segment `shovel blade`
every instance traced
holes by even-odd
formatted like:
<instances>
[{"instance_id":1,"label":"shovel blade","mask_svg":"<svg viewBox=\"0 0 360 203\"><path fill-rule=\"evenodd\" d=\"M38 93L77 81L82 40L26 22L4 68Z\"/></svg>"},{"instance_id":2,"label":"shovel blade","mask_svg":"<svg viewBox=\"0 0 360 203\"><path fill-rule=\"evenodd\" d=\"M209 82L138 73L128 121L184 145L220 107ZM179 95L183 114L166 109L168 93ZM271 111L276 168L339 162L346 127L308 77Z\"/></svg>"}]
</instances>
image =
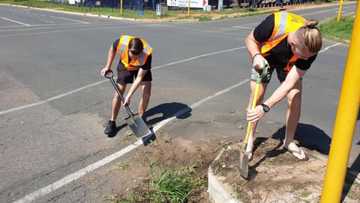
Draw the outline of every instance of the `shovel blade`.
<instances>
[{"instance_id":1,"label":"shovel blade","mask_svg":"<svg viewBox=\"0 0 360 203\"><path fill-rule=\"evenodd\" d=\"M240 173L241 177L242 177L247 180L249 176L249 168L248 164L249 160L248 157L249 157L247 153L245 151L245 153L241 151L240 152Z\"/></svg>"},{"instance_id":2,"label":"shovel blade","mask_svg":"<svg viewBox=\"0 0 360 203\"><path fill-rule=\"evenodd\" d=\"M137 115L133 115L132 117L131 115L129 119L127 119L127 123L132 132L138 137L142 137L147 135L151 132L149 128L142 118L141 117Z\"/></svg>"}]
</instances>

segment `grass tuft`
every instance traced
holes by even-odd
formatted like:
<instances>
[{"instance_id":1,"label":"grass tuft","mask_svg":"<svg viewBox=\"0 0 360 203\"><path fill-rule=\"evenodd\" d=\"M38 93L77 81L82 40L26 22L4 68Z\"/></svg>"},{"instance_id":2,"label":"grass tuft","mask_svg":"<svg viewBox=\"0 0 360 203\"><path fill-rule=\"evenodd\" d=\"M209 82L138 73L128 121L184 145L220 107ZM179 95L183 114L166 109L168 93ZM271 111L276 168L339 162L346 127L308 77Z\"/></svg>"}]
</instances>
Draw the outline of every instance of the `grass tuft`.
<instances>
[{"instance_id":1,"label":"grass tuft","mask_svg":"<svg viewBox=\"0 0 360 203\"><path fill-rule=\"evenodd\" d=\"M206 185L206 181L200 177L196 177L196 172L195 170L196 166L182 168L176 169L168 169L160 168L153 163L150 168L150 179L148 183L148 186L145 190L143 186L141 190L135 190L129 194L124 198L118 198L112 199L112 202L120 203L141 202L148 202L161 203L165 202L178 203L182 203L187 202L187 200L192 191Z\"/></svg>"},{"instance_id":2,"label":"grass tuft","mask_svg":"<svg viewBox=\"0 0 360 203\"><path fill-rule=\"evenodd\" d=\"M338 23L336 20L336 18L330 20L320 25L320 29L323 35L327 37L332 38L343 40L350 40L352 32L352 29L354 21L355 16L345 16L347 17L343 17Z\"/></svg>"}]
</instances>

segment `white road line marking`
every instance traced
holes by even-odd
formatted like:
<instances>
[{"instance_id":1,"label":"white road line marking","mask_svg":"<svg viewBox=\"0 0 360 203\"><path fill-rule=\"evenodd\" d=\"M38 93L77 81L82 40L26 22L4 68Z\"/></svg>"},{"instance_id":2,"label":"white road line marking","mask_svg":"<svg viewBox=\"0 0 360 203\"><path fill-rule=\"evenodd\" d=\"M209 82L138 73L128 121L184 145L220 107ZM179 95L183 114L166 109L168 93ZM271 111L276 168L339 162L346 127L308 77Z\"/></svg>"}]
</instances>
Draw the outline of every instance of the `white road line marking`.
<instances>
[{"instance_id":1,"label":"white road line marking","mask_svg":"<svg viewBox=\"0 0 360 203\"><path fill-rule=\"evenodd\" d=\"M245 79L239 83L235 84L220 91L216 92L216 93L201 100L195 103L190 106L192 108L185 108L179 111L173 116L164 120L163 120L156 125L153 129L155 132L170 122L178 117L179 117L188 112L192 109L194 109L198 107L202 104L216 97L226 93L230 91L235 88L239 87L249 82L249 79Z\"/></svg>"},{"instance_id":2,"label":"white road line marking","mask_svg":"<svg viewBox=\"0 0 360 203\"><path fill-rule=\"evenodd\" d=\"M56 16L49 16L56 19L68 20L67 21L75 22L83 24L91 24L89 22L80 20L73 19L64 17Z\"/></svg>"},{"instance_id":3,"label":"white road line marking","mask_svg":"<svg viewBox=\"0 0 360 203\"><path fill-rule=\"evenodd\" d=\"M11 108L6 110L0 111L0 116L3 115L13 112L33 107L41 105L61 98L78 92L88 88L96 86L108 81L107 79L101 81L90 84L84 86L62 94L55 96L49 98L44 100L29 104L17 107ZM154 67L153 70L155 70L174 65L187 62L201 58L214 55L233 51L245 48L246 47L236 47L238 48L234 48L217 51L204 54L184 59L176 61L162 65Z\"/></svg>"},{"instance_id":4,"label":"white road line marking","mask_svg":"<svg viewBox=\"0 0 360 203\"><path fill-rule=\"evenodd\" d=\"M31 28L25 29L23 30L31 30L35 28L33 27L42 27L46 28L47 27L51 27L51 26L56 28L56 26L61 26L74 25L78 25L81 23L64 23L60 24L56 23L45 23L41 24L31 24ZM11 25L13 26L0 26L0 29L13 28L23 28L23 26L15 25ZM14 29L12 30L2 30L5 31L18 31L18 29Z\"/></svg>"},{"instance_id":5,"label":"white road line marking","mask_svg":"<svg viewBox=\"0 0 360 203\"><path fill-rule=\"evenodd\" d=\"M15 25L11 25L9 26L0 26L0 29L15 28L23 28L23 26Z\"/></svg>"},{"instance_id":6,"label":"white road line marking","mask_svg":"<svg viewBox=\"0 0 360 203\"><path fill-rule=\"evenodd\" d=\"M49 98L44 100L29 104L13 108L4 111L0 111L0 116L5 114L21 110L36 106L50 102L61 98L75 93L80 91L91 87L96 86L108 80L103 80L98 82L86 85L80 88L75 89L71 91Z\"/></svg>"},{"instance_id":7,"label":"white road line marking","mask_svg":"<svg viewBox=\"0 0 360 203\"><path fill-rule=\"evenodd\" d=\"M232 37L230 38L234 39L234 37L238 37L238 34L230 33L226 33L224 29L218 30L214 30L200 29L196 29L187 27L173 26L172 27L172 28L177 29L186 30L194 32L199 32L210 33L217 34L216 37ZM220 33L222 35L217 35Z\"/></svg>"},{"instance_id":8,"label":"white road line marking","mask_svg":"<svg viewBox=\"0 0 360 203\"><path fill-rule=\"evenodd\" d=\"M253 27L241 26L233 26L229 29L224 29L227 31L240 29L251 30L253 29Z\"/></svg>"},{"instance_id":9,"label":"white road line marking","mask_svg":"<svg viewBox=\"0 0 360 203\"><path fill-rule=\"evenodd\" d=\"M46 34L54 33L73 32L80 31L97 30L112 29L117 28L115 29L127 28L131 28L142 27L140 26L126 26L113 25L109 26L105 26L89 27L74 29L71 30L67 29L46 31L33 33L20 33L4 35L0 35L0 38L8 37L25 36L32 36ZM27 29L30 31L31 31L31 29Z\"/></svg>"},{"instance_id":10,"label":"white road line marking","mask_svg":"<svg viewBox=\"0 0 360 203\"><path fill-rule=\"evenodd\" d=\"M349 45L349 44L342 42L338 42L335 40L324 38L323 37L323 41L329 42L332 43L340 43L340 45L348 47Z\"/></svg>"},{"instance_id":11,"label":"white road line marking","mask_svg":"<svg viewBox=\"0 0 360 203\"><path fill-rule=\"evenodd\" d=\"M46 195L54 191L71 182L78 179L87 174L103 166L124 155L142 145L142 141L141 139L136 142L135 143L130 145L115 153L108 156L103 159L96 162L86 167L66 176L63 178L47 186L27 195L24 197L20 199L15 201L14 203L26 203L31 202L38 198Z\"/></svg>"},{"instance_id":12,"label":"white road line marking","mask_svg":"<svg viewBox=\"0 0 360 203\"><path fill-rule=\"evenodd\" d=\"M243 28L241 27L246 28L252 28L252 29L260 23L258 22L254 22L256 23L246 23L237 25L233 25L232 28L240 28L238 27Z\"/></svg>"},{"instance_id":13,"label":"white road line marking","mask_svg":"<svg viewBox=\"0 0 360 203\"><path fill-rule=\"evenodd\" d=\"M237 50L243 49L247 47L242 46L242 47L233 48L231 49L227 49L219 51L213 52L208 53L196 56L181 60L175 61L176 62L171 62L166 64L155 67L152 69L155 70L160 69L165 67L174 65L187 62L201 58L202 58L206 57L223 53L230 52Z\"/></svg>"},{"instance_id":14,"label":"white road line marking","mask_svg":"<svg viewBox=\"0 0 360 203\"><path fill-rule=\"evenodd\" d=\"M319 53L322 53L329 50L330 49L337 46L342 45L342 43L335 43L337 44L330 45L319 51Z\"/></svg>"},{"instance_id":15,"label":"white road line marking","mask_svg":"<svg viewBox=\"0 0 360 203\"><path fill-rule=\"evenodd\" d=\"M64 23L58 24L54 23L44 24L31 24L31 27L23 28L25 27L17 25L11 26L0 26L0 32L22 31L30 31L46 29L62 29L67 28L65 29L70 30L70 28L80 28L77 26L85 26L82 28L89 28L88 26L82 23L77 23L73 22L75 23ZM106 27L108 25L114 26L110 24L102 23L104 24L92 24L92 26L102 26Z\"/></svg>"},{"instance_id":16,"label":"white road line marking","mask_svg":"<svg viewBox=\"0 0 360 203\"><path fill-rule=\"evenodd\" d=\"M63 178L51 184L33 192L15 201L14 203L28 203L33 201L38 198L46 195L62 187L71 182L76 180L101 167L115 160L137 148L142 145L142 140L140 139L132 144L115 153L108 156L86 167L66 176ZM167 124L172 121L176 118L186 113L190 110L198 107L202 104L216 97L224 94L230 91L235 88L239 87L249 82L249 79L245 79L245 80L219 91L214 94L192 104L191 109L185 108L179 111L173 116L160 122L152 129L156 132ZM337 46L339 44L335 44L327 47L320 51L320 53L324 52L328 50L333 47Z\"/></svg>"},{"instance_id":17,"label":"white road line marking","mask_svg":"<svg viewBox=\"0 0 360 203\"><path fill-rule=\"evenodd\" d=\"M4 17L2 17L0 18L6 21L12 22L18 24L29 27L32 25L25 23L11 19Z\"/></svg>"}]
</instances>

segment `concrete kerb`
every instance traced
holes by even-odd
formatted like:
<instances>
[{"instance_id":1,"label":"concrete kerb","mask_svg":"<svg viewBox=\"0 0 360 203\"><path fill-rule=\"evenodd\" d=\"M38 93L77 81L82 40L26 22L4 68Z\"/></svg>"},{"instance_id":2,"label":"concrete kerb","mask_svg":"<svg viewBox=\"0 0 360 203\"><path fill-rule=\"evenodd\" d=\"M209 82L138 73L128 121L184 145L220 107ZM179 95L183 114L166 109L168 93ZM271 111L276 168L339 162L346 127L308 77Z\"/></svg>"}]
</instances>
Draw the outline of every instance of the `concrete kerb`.
<instances>
[{"instance_id":1,"label":"concrete kerb","mask_svg":"<svg viewBox=\"0 0 360 203\"><path fill-rule=\"evenodd\" d=\"M241 202L233 196L234 192L230 187L223 184L222 181L219 181L217 176L215 175L211 166L212 165L211 163L208 169L208 192L210 201L214 203L241 203ZM225 149L222 149L215 159L214 159L213 163L218 160L219 160L223 153L224 153Z\"/></svg>"},{"instance_id":2,"label":"concrete kerb","mask_svg":"<svg viewBox=\"0 0 360 203\"><path fill-rule=\"evenodd\" d=\"M60 13L73 15L91 17L100 18L118 20L134 21L147 22L160 22L179 21L189 21L189 19L173 19L169 18L165 19L139 19L133 18L121 17L106 15L97 14L89 13L83 13L67 11L53 9L45 8L40 8L27 6L10 4L6 3L0 3L0 5L7 6L22 8L24 8L36 10L47 11L56 13ZM191 21L195 21L194 20L198 21L199 20L195 19Z\"/></svg>"},{"instance_id":3,"label":"concrete kerb","mask_svg":"<svg viewBox=\"0 0 360 203\"><path fill-rule=\"evenodd\" d=\"M83 13L67 11L53 9L45 8L40 8L27 6L10 4L6 3L0 3L0 5L9 6L15 7L32 9L36 10L47 11L57 13L61 13L80 16L94 17L101 18L119 20L135 21L142 22L190 22L194 22L201 21L198 19L193 17L197 17L195 16L191 16L194 18L180 19L175 18L157 19L143 19L129 18L121 17L106 15L87 13ZM213 20L220 19L224 17L224 16L237 17L253 15L263 14L272 12L279 9L273 9L269 10L261 11L257 12L237 13L225 15L216 16L210 19Z\"/></svg>"},{"instance_id":4,"label":"concrete kerb","mask_svg":"<svg viewBox=\"0 0 360 203\"><path fill-rule=\"evenodd\" d=\"M232 203L241 203L243 202L236 198L235 192L230 185L224 185L222 177L220 176L215 175L213 170L211 166L213 165L211 163L208 169L208 189L207 191L209 195L210 201L213 203L225 203L223 202ZM352 176L355 176L354 181L359 184L360 184L360 176L357 172L351 171L349 169L348 174ZM318 153L314 153L311 155L316 158L325 162L327 162L327 156ZM220 152L213 161L212 163L220 159L221 155L222 156L226 149L225 148L220 151Z\"/></svg>"},{"instance_id":5,"label":"concrete kerb","mask_svg":"<svg viewBox=\"0 0 360 203\"><path fill-rule=\"evenodd\" d=\"M0 5L16 7L22 8L26 8L36 10L47 11L57 13L61 13L80 16L94 17L111 19L120 20L136 21L138 19L130 18L118 17L102 15L98 15L90 13L84 13L65 11L60 10L45 8L40 8L27 6L10 4L4 3L0 3Z\"/></svg>"}]
</instances>

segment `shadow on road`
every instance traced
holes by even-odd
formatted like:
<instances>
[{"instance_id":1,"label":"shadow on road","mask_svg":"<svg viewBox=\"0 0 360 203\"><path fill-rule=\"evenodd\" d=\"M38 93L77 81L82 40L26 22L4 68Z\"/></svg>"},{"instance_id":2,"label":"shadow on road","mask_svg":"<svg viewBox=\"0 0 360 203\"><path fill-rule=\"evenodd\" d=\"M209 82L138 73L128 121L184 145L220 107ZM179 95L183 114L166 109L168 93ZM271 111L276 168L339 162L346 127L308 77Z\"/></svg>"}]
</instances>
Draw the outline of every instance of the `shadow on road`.
<instances>
[{"instance_id":1,"label":"shadow on road","mask_svg":"<svg viewBox=\"0 0 360 203\"><path fill-rule=\"evenodd\" d=\"M187 105L182 103L174 102L170 102L172 103L164 103L154 107L146 111L143 116L144 120L150 125L153 125L164 120L174 116L178 119L185 119L191 116L192 109Z\"/></svg>"},{"instance_id":2,"label":"shadow on road","mask_svg":"<svg viewBox=\"0 0 360 203\"><path fill-rule=\"evenodd\" d=\"M356 180L360 172L360 155L358 155L356 159L353 163L351 167L349 168L348 169L348 173L346 174L346 178L343 191L342 198L341 202L344 202L345 198L348 194L350 192L351 188ZM359 179L358 181L360 181Z\"/></svg>"},{"instance_id":3,"label":"shadow on road","mask_svg":"<svg viewBox=\"0 0 360 203\"><path fill-rule=\"evenodd\" d=\"M321 153L322 154L327 155L329 154L331 139L323 130L313 125L309 124L299 123L295 136L295 139L299 141L300 146L307 148L311 150L315 150ZM285 136L285 127L281 127L278 131L274 133L272 137L276 139L279 139L284 140Z\"/></svg>"}]
</instances>

